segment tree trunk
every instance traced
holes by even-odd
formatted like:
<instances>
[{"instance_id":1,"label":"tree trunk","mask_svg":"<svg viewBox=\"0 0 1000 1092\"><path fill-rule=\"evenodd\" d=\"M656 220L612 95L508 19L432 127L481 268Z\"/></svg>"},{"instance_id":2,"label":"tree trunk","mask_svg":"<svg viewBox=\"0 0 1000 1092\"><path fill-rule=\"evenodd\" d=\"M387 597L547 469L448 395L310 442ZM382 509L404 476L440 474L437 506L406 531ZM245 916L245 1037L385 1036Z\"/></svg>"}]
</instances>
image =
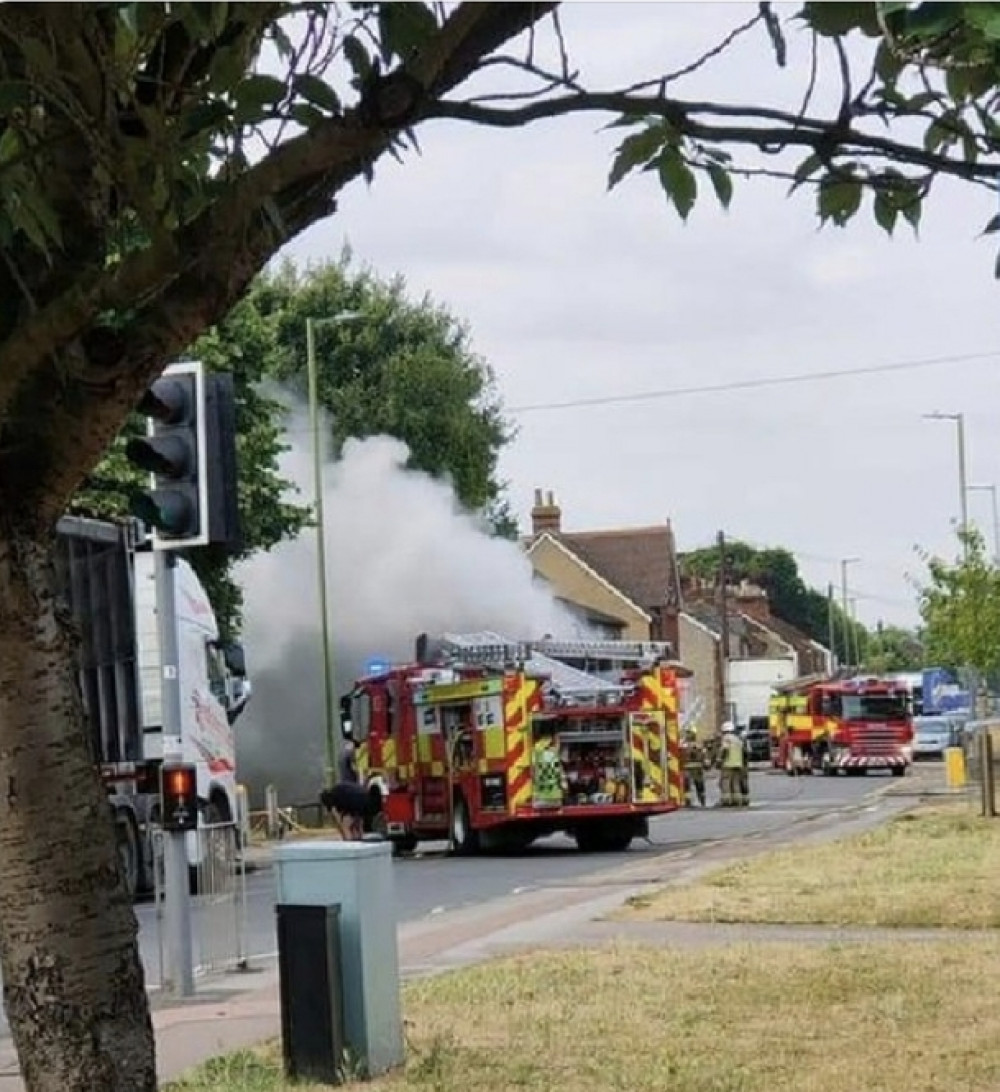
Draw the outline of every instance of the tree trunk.
<instances>
[{"instance_id":1,"label":"tree trunk","mask_svg":"<svg viewBox=\"0 0 1000 1092\"><path fill-rule=\"evenodd\" d=\"M32 534L0 525L0 958L4 1001L28 1092L154 1092L156 1086L154 1040L138 947L136 917L123 885L108 802L90 754L75 664L75 643L70 621L56 600L53 540L47 533Z\"/></svg>"}]
</instances>

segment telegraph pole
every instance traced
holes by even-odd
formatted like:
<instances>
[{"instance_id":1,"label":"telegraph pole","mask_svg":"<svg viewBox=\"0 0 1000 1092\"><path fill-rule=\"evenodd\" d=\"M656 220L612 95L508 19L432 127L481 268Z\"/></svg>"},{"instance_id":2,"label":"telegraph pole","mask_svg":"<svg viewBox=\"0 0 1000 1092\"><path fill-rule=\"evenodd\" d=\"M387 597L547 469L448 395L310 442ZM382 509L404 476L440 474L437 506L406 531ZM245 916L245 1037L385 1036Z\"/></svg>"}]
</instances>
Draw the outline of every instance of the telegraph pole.
<instances>
[{"instance_id":1,"label":"telegraph pole","mask_svg":"<svg viewBox=\"0 0 1000 1092\"><path fill-rule=\"evenodd\" d=\"M841 606L843 619L845 666L854 666L849 664L851 657L851 623L848 593L848 566L860 560L857 556L841 559L841 593L842 597Z\"/></svg>"},{"instance_id":2,"label":"telegraph pole","mask_svg":"<svg viewBox=\"0 0 1000 1092\"><path fill-rule=\"evenodd\" d=\"M728 572L724 531L719 531L717 538L719 557L719 574L718 578L719 588L720 630L720 670L719 689L720 711L723 721L728 720L728 681L729 645L729 623L727 590Z\"/></svg>"},{"instance_id":3,"label":"telegraph pole","mask_svg":"<svg viewBox=\"0 0 1000 1092\"><path fill-rule=\"evenodd\" d=\"M831 659L831 669L836 669L837 665L836 648L835 616L834 607L834 587L832 581L828 585L828 592L827 596L828 606L828 643Z\"/></svg>"}]
</instances>

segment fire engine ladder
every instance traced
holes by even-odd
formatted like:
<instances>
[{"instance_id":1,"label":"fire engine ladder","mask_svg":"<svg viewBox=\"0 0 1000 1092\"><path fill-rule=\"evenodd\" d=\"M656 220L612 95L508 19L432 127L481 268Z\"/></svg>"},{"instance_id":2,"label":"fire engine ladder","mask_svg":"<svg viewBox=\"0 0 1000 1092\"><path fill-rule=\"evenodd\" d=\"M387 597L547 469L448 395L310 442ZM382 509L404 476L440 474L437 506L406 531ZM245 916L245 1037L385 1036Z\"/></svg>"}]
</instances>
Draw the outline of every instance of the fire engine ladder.
<instances>
[{"instance_id":1,"label":"fire engine ladder","mask_svg":"<svg viewBox=\"0 0 1000 1092\"><path fill-rule=\"evenodd\" d=\"M668 642L655 642L600 640L563 640L545 639L531 643L531 647L542 654L557 659L607 660L624 663L648 663L660 660L669 660L674 653Z\"/></svg>"},{"instance_id":2,"label":"fire engine ladder","mask_svg":"<svg viewBox=\"0 0 1000 1092\"><path fill-rule=\"evenodd\" d=\"M513 642L496 633L486 631L472 634L447 634L440 640L444 650L457 661L467 664L502 667L516 664L530 676L546 678L549 684L568 705L598 705L613 704L625 696L626 688L573 667L553 657L537 651L539 646L524 642Z\"/></svg>"}]
</instances>

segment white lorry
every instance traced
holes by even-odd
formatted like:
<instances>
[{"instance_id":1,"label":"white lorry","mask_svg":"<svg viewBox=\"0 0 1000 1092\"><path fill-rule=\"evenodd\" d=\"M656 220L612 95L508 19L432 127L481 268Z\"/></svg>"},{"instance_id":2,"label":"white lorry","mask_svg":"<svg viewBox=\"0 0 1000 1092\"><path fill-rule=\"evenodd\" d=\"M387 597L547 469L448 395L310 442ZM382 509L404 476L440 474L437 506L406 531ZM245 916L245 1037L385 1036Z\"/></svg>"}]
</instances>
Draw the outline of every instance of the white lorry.
<instances>
[{"instance_id":1,"label":"white lorry","mask_svg":"<svg viewBox=\"0 0 1000 1092\"><path fill-rule=\"evenodd\" d=\"M69 517L60 521L57 531L60 582L80 632L80 677L93 755L105 784L115 824L123 870L133 897L153 887L153 841L160 817L159 770L163 756L159 645L152 553L136 542L135 524L119 524ZM217 622L205 590L190 565L180 559L174 569L182 716L181 749L185 761L196 765L200 827L226 823L237 819L235 722L251 695L241 646L220 644ZM195 876L207 841L196 832L188 835L188 862Z\"/></svg>"}]
</instances>

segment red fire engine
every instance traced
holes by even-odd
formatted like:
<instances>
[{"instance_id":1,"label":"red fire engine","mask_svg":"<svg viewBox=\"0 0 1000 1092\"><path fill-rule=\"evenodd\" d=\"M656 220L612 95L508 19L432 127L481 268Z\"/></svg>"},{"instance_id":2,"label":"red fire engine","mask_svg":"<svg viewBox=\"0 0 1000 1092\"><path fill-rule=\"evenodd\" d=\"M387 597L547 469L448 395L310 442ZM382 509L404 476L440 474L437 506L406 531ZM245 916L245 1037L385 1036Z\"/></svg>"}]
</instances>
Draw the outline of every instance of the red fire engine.
<instances>
[{"instance_id":1,"label":"red fire engine","mask_svg":"<svg viewBox=\"0 0 1000 1092\"><path fill-rule=\"evenodd\" d=\"M889 769L894 776L903 776L912 760L913 727L907 691L901 683L873 678L833 679L822 676L809 676L777 686L770 703L770 725L772 736L772 764L792 775L818 770L831 777L842 771L847 775L864 774L873 769Z\"/></svg>"},{"instance_id":2,"label":"red fire engine","mask_svg":"<svg viewBox=\"0 0 1000 1092\"><path fill-rule=\"evenodd\" d=\"M684 802L679 757L678 680L691 674L666 658L670 647L660 643L597 641L510 643L493 633L418 640L417 663L393 667L359 680L342 702L346 732L356 741L359 772L366 781L381 784L387 834L399 850L412 850L419 841L449 839L457 853L472 853L481 848L523 848L539 837L563 830L574 838L582 851L620 851L648 832L649 817L677 809Z\"/></svg>"}]
</instances>

